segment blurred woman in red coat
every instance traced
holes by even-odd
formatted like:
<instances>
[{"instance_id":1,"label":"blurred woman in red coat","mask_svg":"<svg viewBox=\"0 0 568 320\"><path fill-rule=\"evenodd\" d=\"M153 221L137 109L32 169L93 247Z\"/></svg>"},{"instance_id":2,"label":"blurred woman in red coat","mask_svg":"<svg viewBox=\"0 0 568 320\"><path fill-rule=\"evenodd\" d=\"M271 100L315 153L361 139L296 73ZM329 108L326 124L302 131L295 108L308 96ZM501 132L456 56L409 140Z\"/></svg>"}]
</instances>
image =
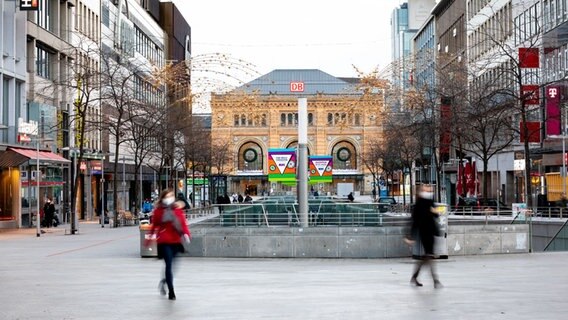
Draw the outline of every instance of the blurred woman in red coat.
<instances>
[{"instance_id":1,"label":"blurred woman in red coat","mask_svg":"<svg viewBox=\"0 0 568 320\"><path fill-rule=\"evenodd\" d=\"M166 284L168 288L168 297L171 301L176 299L173 284L173 274L172 270L173 262L178 253L184 252L184 247L181 242L188 242L191 237L190 231L187 225L184 213L180 207L175 201L175 196L173 190L166 188L160 195L153 214L152 223L150 234L156 236L158 254L158 258L164 260L165 264L165 277L160 282L160 291L162 295L166 294L164 286ZM146 246L149 246L149 240L146 240Z\"/></svg>"}]
</instances>

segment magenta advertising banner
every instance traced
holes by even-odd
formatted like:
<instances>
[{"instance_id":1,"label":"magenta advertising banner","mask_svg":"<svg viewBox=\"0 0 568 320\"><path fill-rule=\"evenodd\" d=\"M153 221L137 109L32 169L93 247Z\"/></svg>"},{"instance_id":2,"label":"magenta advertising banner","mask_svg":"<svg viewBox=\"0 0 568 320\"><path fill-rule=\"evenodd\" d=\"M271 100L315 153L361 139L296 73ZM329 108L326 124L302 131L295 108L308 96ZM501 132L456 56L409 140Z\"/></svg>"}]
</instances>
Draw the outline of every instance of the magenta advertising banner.
<instances>
[{"instance_id":1,"label":"magenta advertising banner","mask_svg":"<svg viewBox=\"0 0 568 320\"><path fill-rule=\"evenodd\" d=\"M546 135L561 135L561 121L560 98L561 93L560 91L560 87L556 86L548 86L545 88L546 106Z\"/></svg>"}]
</instances>

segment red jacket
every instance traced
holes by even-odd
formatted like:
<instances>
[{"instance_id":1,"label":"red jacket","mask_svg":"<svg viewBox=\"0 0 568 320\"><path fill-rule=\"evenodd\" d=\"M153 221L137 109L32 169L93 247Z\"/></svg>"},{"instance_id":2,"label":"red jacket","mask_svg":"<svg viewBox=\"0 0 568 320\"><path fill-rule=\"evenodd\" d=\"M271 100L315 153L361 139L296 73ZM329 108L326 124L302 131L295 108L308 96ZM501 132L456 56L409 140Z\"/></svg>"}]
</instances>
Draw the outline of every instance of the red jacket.
<instances>
[{"instance_id":1,"label":"red jacket","mask_svg":"<svg viewBox=\"0 0 568 320\"><path fill-rule=\"evenodd\" d=\"M164 214L164 207L159 205L154 211L152 219L153 224L151 229L150 234L157 234L157 243L162 244L160 243L172 244L181 243L181 236L175 228L172 222L163 223L162 218ZM182 210L178 208L174 209L174 214L179 220L183 229L183 233L191 237L191 234L186 222L185 216Z\"/></svg>"}]
</instances>

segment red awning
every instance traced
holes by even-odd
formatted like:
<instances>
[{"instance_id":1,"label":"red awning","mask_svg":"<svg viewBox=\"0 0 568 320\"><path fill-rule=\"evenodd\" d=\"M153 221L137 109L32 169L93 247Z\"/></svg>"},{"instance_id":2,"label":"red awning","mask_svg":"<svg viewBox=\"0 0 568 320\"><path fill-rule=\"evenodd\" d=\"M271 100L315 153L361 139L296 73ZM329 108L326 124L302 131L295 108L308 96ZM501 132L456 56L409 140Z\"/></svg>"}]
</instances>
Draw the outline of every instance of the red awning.
<instances>
[{"instance_id":1,"label":"red awning","mask_svg":"<svg viewBox=\"0 0 568 320\"><path fill-rule=\"evenodd\" d=\"M39 160L45 162L66 163L70 163L71 161L60 156L54 153L48 151L44 151L40 150L39 153ZM30 159L36 160L38 158L38 154L37 150L29 149L10 148L7 150L13 151Z\"/></svg>"},{"instance_id":2,"label":"red awning","mask_svg":"<svg viewBox=\"0 0 568 320\"><path fill-rule=\"evenodd\" d=\"M27 161L31 161L33 165L35 159L39 159L40 163L55 163L59 164L66 163L64 164L70 163L70 161L54 153L47 151L39 150L39 158L37 150L29 149L14 148L10 147L0 157L0 166L7 167L15 167L20 165Z\"/></svg>"}]
</instances>

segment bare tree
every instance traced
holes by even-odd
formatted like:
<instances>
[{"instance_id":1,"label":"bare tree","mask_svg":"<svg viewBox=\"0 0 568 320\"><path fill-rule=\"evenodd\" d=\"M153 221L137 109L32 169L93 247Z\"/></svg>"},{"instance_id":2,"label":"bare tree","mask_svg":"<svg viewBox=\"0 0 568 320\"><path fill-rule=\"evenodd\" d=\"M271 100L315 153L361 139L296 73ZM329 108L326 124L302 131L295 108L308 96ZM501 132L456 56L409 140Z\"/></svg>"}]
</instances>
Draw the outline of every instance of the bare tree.
<instances>
[{"instance_id":1,"label":"bare tree","mask_svg":"<svg viewBox=\"0 0 568 320\"><path fill-rule=\"evenodd\" d=\"M116 174L119 170L119 160L126 161L123 155L121 159L121 150L124 144L133 139L130 133L136 130L134 127L142 123L146 116L144 112L145 101L152 97L158 100L164 99L164 90L159 86L152 86L146 81L144 75L148 73L147 66L133 64L126 54L119 56L116 52L102 50L100 55L101 63L101 99L103 112L102 127L106 129L111 139L111 146L114 156L113 171L115 175L113 181L113 209L116 218L119 211L118 194L118 181ZM118 219L114 218L114 225L118 226ZM160 115L156 111L155 115Z\"/></svg>"},{"instance_id":2,"label":"bare tree","mask_svg":"<svg viewBox=\"0 0 568 320\"><path fill-rule=\"evenodd\" d=\"M74 63L69 64L69 69L59 74L59 78L52 84L56 86L65 87L74 96L72 108L69 112L69 117L66 124L64 118L60 119L58 125L61 129L66 126L73 128L70 144L73 148L68 148L69 155L75 159L73 184L70 188L71 233L75 234L77 230L77 200L79 192L85 195L80 175L81 165L87 151L92 152L94 148L94 141L100 139L100 82L101 74L99 68L99 53L97 44L77 35L76 44L66 49L69 55L74 57ZM80 205L81 217L85 214L85 206Z\"/></svg>"}]
</instances>

